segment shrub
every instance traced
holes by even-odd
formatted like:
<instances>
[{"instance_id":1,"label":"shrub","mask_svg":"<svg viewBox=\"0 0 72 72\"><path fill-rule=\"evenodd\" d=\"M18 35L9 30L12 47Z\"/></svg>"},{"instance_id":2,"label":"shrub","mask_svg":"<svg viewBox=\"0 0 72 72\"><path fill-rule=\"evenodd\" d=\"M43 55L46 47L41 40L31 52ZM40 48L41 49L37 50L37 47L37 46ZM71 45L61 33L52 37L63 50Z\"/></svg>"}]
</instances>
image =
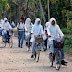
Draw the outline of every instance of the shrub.
<instances>
[{"instance_id":1,"label":"shrub","mask_svg":"<svg viewBox=\"0 0 72 72\"><path fill-rule=\"evenodd\" d=\"M72 21L71 19L68 23L68 29L72 30Z\"/></svg>"},{"instance_id":2,"label":"shrub","mask_svg":"<svg viewBox=\"0 0 72 72\"><path fill-rule=\"evenodd\" d=\"M67 28L63 28L62 31L64 34L72 34L72 30L66 29Z\"/></svg>"}]
</instances>

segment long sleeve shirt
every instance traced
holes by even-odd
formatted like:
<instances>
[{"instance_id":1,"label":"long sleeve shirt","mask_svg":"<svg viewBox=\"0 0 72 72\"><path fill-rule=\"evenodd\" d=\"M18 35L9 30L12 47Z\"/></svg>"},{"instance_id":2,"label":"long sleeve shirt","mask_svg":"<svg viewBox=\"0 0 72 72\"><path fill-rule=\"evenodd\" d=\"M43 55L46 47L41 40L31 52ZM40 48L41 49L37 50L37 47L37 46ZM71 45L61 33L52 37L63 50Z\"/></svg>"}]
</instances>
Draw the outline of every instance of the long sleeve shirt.
<instances>
[{"instance_id":1,"label":"long sleeve shirt","mask_svg":"<svg viewBox=\"0 0 72 72\"><path fill-rule=\"evenodd\" d=\"M6 30L7 31L10 29L12 29L11 24L10 26L9 22L4 22L2 25L2 29Z\"/></svg>"},{"instance_id":2,"label":"long sleeve shirt","mask_svg":"<svg viewBox=\"0 0 72 72\"><path fill-rule=\"evenodd\" d=\"M59 38L60 35L61 39L64 35L60 29L60 28L56 23L53 27L53 25L50 25L47 29L48 36L49 35L52 37L48 38L50 41L56 39L54 38Z\"/></svg>"}]
</instances>

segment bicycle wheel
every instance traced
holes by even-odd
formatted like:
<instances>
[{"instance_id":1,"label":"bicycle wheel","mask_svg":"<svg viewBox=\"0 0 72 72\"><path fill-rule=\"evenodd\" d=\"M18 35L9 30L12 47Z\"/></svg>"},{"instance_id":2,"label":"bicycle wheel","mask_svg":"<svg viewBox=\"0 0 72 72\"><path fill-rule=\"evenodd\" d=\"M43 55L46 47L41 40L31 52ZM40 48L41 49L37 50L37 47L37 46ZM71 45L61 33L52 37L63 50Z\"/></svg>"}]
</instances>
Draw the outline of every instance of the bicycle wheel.
<instances>
[{"instance_id":1,"label":"bicycle wheel","mask_svg":"<svg viewBox=\"0 0 72 72\"><path fill-rule=\"evenodd\" d=\"M2 45L3 48L6 47L6 41L5 43L3 40Z\"/></svg>"},{"instance_id":2,"label":"bicycle wheel","mask_svg":"<svg viewBox=\"0 0 72 72\"><path fill-rule=\"evenodd\" d=\"M27 48L28 53L30 50L30 45L28 43Z\"/></svg>"},{"instance_id":3,"label":"bicycle wheel","mask_svg":"<svg viewBox=\"0 0 72 72\"><path fill-rule=\"evenodd\" d=\"M53 67L53 53L50 53L49 55L50 63L50 67Z\"/></svg>"},{"instance_id":4,"label":"bicycle wheel","mask_svg":"<svg viewBox=\"0 0 72 72\"><path fill-rule=\"evenodd\" d=\"M55 58L56 70L59 70L61 66L61 51L59 49L56 53Z\"/></svg>"},{"instance_id":5,"label":"bicycle wheel","mask_svg":"<svg viewBox=\"0 0 72 72\"><path fill-rule=\"evenodd\" d=\"M9 42L9 47L12 48L13 44L12 37L10 37Z\"/></svg>"},{"instance_id":6,"label":"bicycle wheel","mask_svg":"<svg viewBox=\"0 0 72 72\"><path fill-rule=\"evenodd\" d=\"M37 46L36 55L36 62L40 61L39 60L40 52L40 45Z\"/></svg>"}]
</instances>

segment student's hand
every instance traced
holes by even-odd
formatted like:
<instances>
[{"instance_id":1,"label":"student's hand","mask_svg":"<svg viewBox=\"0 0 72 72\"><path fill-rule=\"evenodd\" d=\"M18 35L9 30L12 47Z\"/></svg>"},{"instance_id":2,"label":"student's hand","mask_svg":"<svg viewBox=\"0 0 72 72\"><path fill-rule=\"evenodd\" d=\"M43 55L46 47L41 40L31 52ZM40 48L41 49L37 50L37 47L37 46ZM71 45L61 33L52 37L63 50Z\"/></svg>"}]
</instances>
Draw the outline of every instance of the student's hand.
<instances>
[{"instance_id":1,"label":"student's hand","mask_svg":"<svg viewBox=\"0 0 72 72\"><path fill-rule=\"evenodd\" d=\"M2 30L4 30L3 28Z\"/></svg>"},{"instance_id":2,"label":"student's hand","mask_svg":"<svg viewBox=\"0 0 72 72\"><path fill-rule=\"evenodd\" d=\"M48 35L48 37L51 37L51 35Z\"/></svg>"},{"instance_id":3,"label":"student's hand","mask_svg":"<svg viewBox=\"0 0 72 72\"><path fill-rule=\"evenodd\" d=\"M27 30L24 32L29 32Z\"/></svg>"},{"instance_id":4,"label":"student's hand","mask_svg":"<svg viewBox=\"0 0 72 72\"><path fill-rule=\"evenodd\" d=\"M19 36L19 31L18 34Z\"/></svg>"},{"instance_id":5,"label":"student's hand","mask_svg":"<svg viewBox=\"0 0 72 72\"><path fill-rule=\"evenodd\" d=\"M30 37L32 34L33 33L30 33Z\"/></svg>"},{"instance_id":6,"label":"student's hand","mask_svg":"<svg viewBox=\"0 0 72 72\"><path fill-rule=\"evenodd\" d=\"M65 35L64 37L63 35L63 39L66 39Z\"/></svg>"}]
</instances>

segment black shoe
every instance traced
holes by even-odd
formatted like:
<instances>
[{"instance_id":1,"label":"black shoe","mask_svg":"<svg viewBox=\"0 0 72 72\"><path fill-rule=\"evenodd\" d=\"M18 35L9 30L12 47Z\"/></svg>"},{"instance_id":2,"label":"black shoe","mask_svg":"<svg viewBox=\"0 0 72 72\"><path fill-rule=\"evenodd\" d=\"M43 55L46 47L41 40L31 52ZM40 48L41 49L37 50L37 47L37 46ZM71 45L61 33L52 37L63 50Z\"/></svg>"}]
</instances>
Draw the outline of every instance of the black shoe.
<instances>
[{"instance_id":1,"label":"black shoe","mask_svg":"<svg viewBox=\"0 0 72 72\"><path fill-rule=\"evenodd\" d=\"M44 53L46 50L47 49L43 49Z\"/></svg>"},{"instance_id":2,"label":"black shoe","mask_svg":"<svg viewBox=\"0 0 72 72\"><path fill-rule=\"evenodd\" d=\"M62 62L67 63L69 63L64 60L62 60Z\"/></svg>"},{"instance_id":3,"label":"black shoe","mask_svg":"<svg viewBox=\"0 0 72 72\"><path fill-rule=\"evenodd\" d=\"M62 65L67 66L67 65L62 59L61 63Z\"/></svg>"},{"instance_id":4,"label":"black shoe","mask_svg":"<svg viewBox=\"0 0 72 72\"><path fill-rule=\"evenodd\" d=\"M20 47L20 45L17 46Z\"/></svg>"},{"instance_id":5,"label":"black shoe","mask_svg":"<svg viewBox=\"0 0 72 72\"><path fill-rule=\"evenodd\" d=\"M26 47L28 44L28 42L26 42Z\"/></svg>"},{"instance_id":6,"label":"black shoe","mask_svg":"<svg viewBox=\"0 0 72 72\"><path fill-rule=\"evenodd\" d=\"M31 58L34 58L34 55L31 55Z\"/></svg>"}]
</instances>

